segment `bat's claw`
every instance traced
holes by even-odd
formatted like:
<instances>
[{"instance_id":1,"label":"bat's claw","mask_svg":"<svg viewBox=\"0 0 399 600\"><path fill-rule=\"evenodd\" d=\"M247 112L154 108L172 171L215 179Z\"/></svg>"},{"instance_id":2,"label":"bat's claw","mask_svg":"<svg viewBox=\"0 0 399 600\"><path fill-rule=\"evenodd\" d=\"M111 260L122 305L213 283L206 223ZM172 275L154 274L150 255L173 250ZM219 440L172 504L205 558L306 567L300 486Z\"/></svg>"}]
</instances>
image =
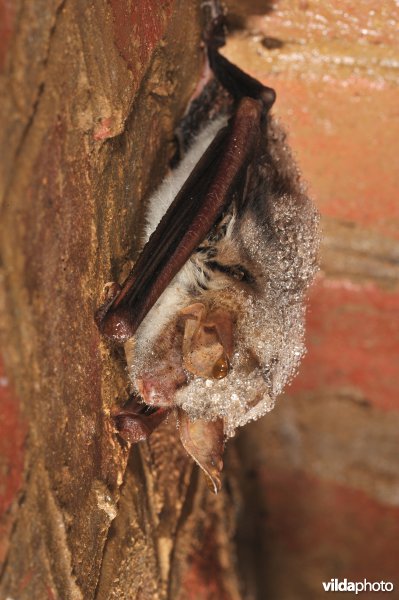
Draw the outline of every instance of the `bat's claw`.
<instances>
[{"instance_id":1,"label":"bat's claw","mask_svg":"<svg viewBox=\"0 0 399 600\"><path fill-rule=\"evenodd\" d=\"M119 294L121 290L121 286L115 282L109 282L104 285L101 296L101 305L97 310L95 314L95 321L101 332L106 315L116 298Z\"/></svg>"},{"instance_id":2,"label":"bat's claw","mask_svg":"<svg viewBox=\"0 0 399 600\"><path fill-rule=\"evenodd\" d=\"M106 304L109 306L111 305L119 294L121 290L121 286L117 282L108 282L104 285L102 293L102 305Z\"/></svg>"}]
</instances>

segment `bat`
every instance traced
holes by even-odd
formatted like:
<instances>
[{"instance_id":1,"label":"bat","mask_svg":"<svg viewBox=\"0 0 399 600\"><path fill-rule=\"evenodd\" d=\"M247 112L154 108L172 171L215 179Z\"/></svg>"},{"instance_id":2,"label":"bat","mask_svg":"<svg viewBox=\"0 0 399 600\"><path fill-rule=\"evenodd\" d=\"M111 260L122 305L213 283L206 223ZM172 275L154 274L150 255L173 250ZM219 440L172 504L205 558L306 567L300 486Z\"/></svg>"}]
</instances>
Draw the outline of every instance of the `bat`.
<instances>
[{"instance_id":1,"label":"bat","mask_svg":"<svg viewBox=\"0 0 399 600\"><path fill-rule=\"evenodd\" d=\"M191 144L178 166L174 169L149 201L145 238L146 242L132 270L122 286L112 283L107 286L105 300L95 314L100 332L109 340L124 345L133 392L128 405L114 412L116 427L122 437L133 444L146 438L168 415L175 414L182 445L205 473L210 488L216 493L221 489L222 459L225 441L239 427L260 417L272 409L276 398L295 373L304 352L304 296L317 268L318 213L308 198L282 129L269 112L275 100L275 92L241 70L220 54L219 49L224 43L220 19L214 19L211 32L206 38L207 58L220 92L227 98L222 109L199 131L190 134Z\"/></svg>"}]
</instances>

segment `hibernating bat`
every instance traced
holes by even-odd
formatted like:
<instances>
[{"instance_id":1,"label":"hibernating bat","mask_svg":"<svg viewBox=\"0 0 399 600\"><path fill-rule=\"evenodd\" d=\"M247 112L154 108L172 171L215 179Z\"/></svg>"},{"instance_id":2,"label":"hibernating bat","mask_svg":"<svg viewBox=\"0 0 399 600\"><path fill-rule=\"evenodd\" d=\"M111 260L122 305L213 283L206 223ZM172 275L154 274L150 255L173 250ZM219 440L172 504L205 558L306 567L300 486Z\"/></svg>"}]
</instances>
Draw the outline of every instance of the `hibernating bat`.
<instances>
[{"instance_id":1,"label":"hibernating bat","mask_svg":"<svg viewBox=\"0 0 399 600\"><path fill-rule=\"evenodd\" d=\"M271 410L277 396L296 371L304 351L304 294L315 273L318 242L318 214L306 194L281 128L270 115L276 93L236 67L220 54L220 24L216 21L206 41L209 64L214 75L229 97L229 113L214 118L198 133L180 164L167 178L149 201L144 248L122 287L115 284L108 286L107 299L96 313L96 321L104 337L124 345L133 391L131 402L115 415L117 428L124 439L134 443L148 437L167 415L175 413L181 440L186 450L202 468L213 491L219 491L224 442L239 427Z\"/></svg>"}]
</instances>

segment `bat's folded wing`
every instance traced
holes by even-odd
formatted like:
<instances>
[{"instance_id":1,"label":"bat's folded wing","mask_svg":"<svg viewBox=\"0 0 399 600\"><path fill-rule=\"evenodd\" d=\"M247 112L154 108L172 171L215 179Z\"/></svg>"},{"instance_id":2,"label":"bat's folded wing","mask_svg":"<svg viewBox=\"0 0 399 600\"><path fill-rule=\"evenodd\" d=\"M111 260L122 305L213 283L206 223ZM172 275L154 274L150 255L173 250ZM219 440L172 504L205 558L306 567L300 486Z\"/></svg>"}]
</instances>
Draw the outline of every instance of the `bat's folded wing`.
<instances>
[{"instance_id":1,"label":"bat's folded wing","mask_svg":"<svg viewBox=\"0 0 399 600\"><path fill-rule=\"evenodd\" d=\"M121 290L106 312L99 310L97 320L100 330L109 338L122 343L134 334L141 322L162 293L198 246L205 238L225 208L237 194L242 193L245 185L247 167L259 145L261 136L262 103L252 98L243 98L240 102L234 116L224 128L220 130L193 170L148 241Z\"/></svg>"}]
</instances>

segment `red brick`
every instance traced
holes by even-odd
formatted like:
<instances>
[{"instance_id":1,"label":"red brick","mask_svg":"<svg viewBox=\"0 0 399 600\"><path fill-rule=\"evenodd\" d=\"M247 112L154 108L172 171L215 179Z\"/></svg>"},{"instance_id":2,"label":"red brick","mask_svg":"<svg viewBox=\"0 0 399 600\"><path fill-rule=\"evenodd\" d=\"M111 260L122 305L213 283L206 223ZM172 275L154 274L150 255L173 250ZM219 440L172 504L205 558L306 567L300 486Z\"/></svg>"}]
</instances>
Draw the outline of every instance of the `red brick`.
<instances>
[{"instance_id":1,"label":"red brick","mask_svg":"<svg viewBox=\"0 0 399 600\"><path fill-rule=\"evenodd\" d=\"M310 184L310 190L322 214L354 222L395 238L399 238L399 204L396 199L399 186L399 162L397 150L397 141L399 134L399 122L397 118L397 89L388 85L378 86L373 81L354 78L344 84L331 78L321 82L301 82L265 77L270 85L275 86L278 96L276 111L281 117L290 134L290 142L296 153L305 178Z\"/></svg>"},{"instance_id":2,"label":"red brick","mask_svg":"<svg viewBox=\"0 0 399 600\"><path fill-rule=\"evenodd\" d=\"M389 84L355 77L343 81L330 76L323 81L305 81L267 73L267 64L262 71L258 65L249 72L277 91L277 99L274 112L280 117L289 134L289 142L295 153L305 179L309 184L310 192L322 214L354 222L396 239L399 239L399 204L396 199L399 186L399 155L398 151L399 125L397 105L397 88Z\"/></svg>"},{"instance_id":3,"label":"red brick","mask_svg":"<svg viewBox=\"0 0 399 600\"><path fill-rule=\"evenodd\" d=\"M15 4L10 0L0 0L0 73L3 71L9 46L11 39L15 16Z\"/></svg>"},{"instance_id":4,"label":"red brick","mask_svg":"<svg viewBox=\"0 0 399 600\"><path fill-rule=\"evenodd\" d=\"M2 361L0 355L0 563L4 560L9 541L8 537L12 526L13 518L9 511L21 488L24 462L24 443L26 432L26 426L21 416L19 401L8 381L3 368Z\"/></svg>"},{"instance_id":5,"label":"red brick","mask_svg":"<svg viewBox=\"0 0 399 600\"><path fill-rule=\"evenodd\" d=\"M362 492L327 481L323 481L300 471L275 471L266 469L260 472L263 492L267 498L267 512L263 519L264 534L273 551L267 559L268 567L273 570L275 580L274 584L280 592L277 597L283 597L284 584L282 578L289 568L296 572L291 574L293 587L300 586L303 579L308 579L311 586L321 590L321 581L336 577L341 578L346 577L354 581L366 578L370 581L379 581L383 579L397 583L397 558L399 554L399 508L382 505ZM300 594L296 597L306 597Z\"/></svg>"},{"instance_id":6,"label":"red brick","mask_svg":"<svg viewBox=\"0 0 399 600\"><path fill-rule=\"evenodd\" d=\"M110 4L114 19L115 43L121 55L127 63L129 69L135 72L144 70L153 50L164 34L174 5L174 0L146 0L139 2L121 2L117 0L111 0Z\"/></svg>"},{"instance_id":7,"label":"red brick","mask_svg":"<svg viewBox=\"0 0 399 600\"><path fill-rule=\"evenodd\" d=\"M230 39L226 52L231 60L277 91L277 100L273 112L281 117L290 134L290 144L296 152L306 180L310 182L311 192L323 214L354 222L396 239L399 237L399 204L396 199L399 186L399 154L398 150L399 128L397 93L399 79L397 69L397 25L399 17L399 6L392 0L380 4L366 0L359 2L348 0L341 2L326 0L280 0L267 14L249 18L249 27L254 36L237 33ZM276 38L282 43L282 47L274 50L266 49L262 42L265 36Z\"/></svg>"},{"instance_id":8,"label":"red brick","mask_svg":"<svg viewBox=\"0 0 399 600\"><path fill-rule=\"evenodd\" d=\"M188 558L188 565L183 575L178 596L178 600L185 600L192 598L198 600L230 600L231 596L226 589L223 574L223 566L220 562L220 550L217 543L217 531L211 526L204 530L199 543L197 543L195 550Z\"/></svg>"},{"instance_id":9,"label":"red brick","mask_svg":"<svg viewBox=\"0 0 399 600\"><path fill-rule=\"evenodd\" d=\"M267 11L264 6L259 16L252 16L248 21L249 28L280 38L287 42L306 42L306 44L317 43L321 49L327 44L337 42L340 46L355 43L363 50L366 45L377 45L384 44L385 48L395 49L397 42L397 21L399 17L399 8L396 0L387 0L377 3L373 0L310 0L279 0L273 3L273 10Z\"/></svg>"},{"instance_id":10,"label":"red brick","mask_svg":"<svg viewBox=\"0 0 399 600\"><path fill-rule=\"evenodd\" d=\"M333 390L352 390L376 407L385 410L399 410L398 380L399 376L399 291L384 291L373 284L358 285L348 281L335 281L321 277L311 291L308 314L307 339L308 353L304 360L298 377L294 381L290 391L317 390L323 388Z\"/></svg>"}]
</instances>

